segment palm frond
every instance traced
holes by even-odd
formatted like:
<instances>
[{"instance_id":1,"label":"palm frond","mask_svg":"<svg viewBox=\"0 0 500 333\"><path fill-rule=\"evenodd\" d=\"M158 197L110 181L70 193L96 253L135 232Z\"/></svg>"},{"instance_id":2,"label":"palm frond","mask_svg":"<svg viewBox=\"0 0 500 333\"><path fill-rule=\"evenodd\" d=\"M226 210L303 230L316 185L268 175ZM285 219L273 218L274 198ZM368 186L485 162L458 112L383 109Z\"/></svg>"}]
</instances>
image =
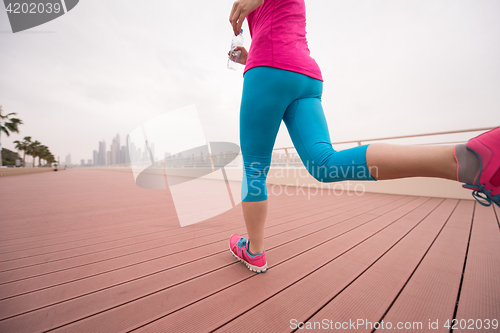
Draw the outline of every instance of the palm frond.
<instances>
[{"instance_id":1,"label":"palm frond","mask_svg":"<svg viewBox=\"0 0 500 333\"><path fill-rule=\"evenodd\" d=\"M10 132L9 131L6 127L2 126L0 126L0 132L4 132L7 136L10 136Z\"/></svg>"}]
</instances>

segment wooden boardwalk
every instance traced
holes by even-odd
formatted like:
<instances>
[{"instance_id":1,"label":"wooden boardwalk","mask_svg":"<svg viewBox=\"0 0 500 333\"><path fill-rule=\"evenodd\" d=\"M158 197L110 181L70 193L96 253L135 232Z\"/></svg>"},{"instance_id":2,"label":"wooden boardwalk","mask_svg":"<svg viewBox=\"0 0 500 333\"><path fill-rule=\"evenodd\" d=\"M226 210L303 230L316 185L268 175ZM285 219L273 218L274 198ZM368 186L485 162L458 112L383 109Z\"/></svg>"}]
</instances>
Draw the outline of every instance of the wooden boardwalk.
<instances>
[{"instance_id":1,"label":"wooden boardwalk","mask_svg":"<svg viewBox=\"0 0 500 333\"><path fill-rule=\"evenodd\" d=\"M236 332L290 332L301 326L319 331L326 328L371 333L382 322L394 331L435 332L451 332L445 321L457 318L458 326L483 327L472 331L498 332L500 316L500 209L480 206L475 201L368 193L360 196L327 192L310 198L293 190L294 195L271 195L265 239L269 269L265 274L254 274L232 257L228 250L228 237L234 233L245 234L245 229L240 206L207 221L180 228L168 190L146 190L135 186L131 173L100 170L65 170L67 171L0 178L0 332L198 332L213 331Z\"/></svg>"}]
</instances>

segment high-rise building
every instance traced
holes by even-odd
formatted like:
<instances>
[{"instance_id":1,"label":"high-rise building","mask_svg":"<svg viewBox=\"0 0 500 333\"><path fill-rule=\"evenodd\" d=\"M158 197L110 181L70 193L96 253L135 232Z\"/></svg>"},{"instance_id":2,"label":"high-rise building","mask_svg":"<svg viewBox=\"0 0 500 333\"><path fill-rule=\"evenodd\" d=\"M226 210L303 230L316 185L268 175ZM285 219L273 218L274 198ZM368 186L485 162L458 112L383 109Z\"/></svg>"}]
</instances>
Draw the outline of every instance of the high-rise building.
<instances>
[{"instance_id":1,"label":"high-rise building","mask_svg":"<svg viewBox=\"0 0 500 333\"><path fill-rule=\"evenodd\" d=\"M126 137L125 147L126 151L126 156L124 164L125 163L131 163L130 152L129 142L130 138L128 134Z\"/></svg>"},{"instance_id":2,"label":"high-rise building","mask_svg":"<svg viewBox=\"0 0 500 333\"><path fill-rule=\"evenodd\" d=\"M106 144L104 140L100 142L99 141L99 145L98 160L97 165L101 165L102 166L106 165Z\"/></svg>"},{"instance_id":3,"label":"high-rise building","mask_svg":"<svg viewBox=\"0 0 500 333\"><path fill-rule=\"evenodd\" d=\"M133 143L131 143L131 147L129 147L129 136L127 135L126 143L122 147L120 144L120 136L118 133L113 139L108 151L106 149L106 145L105 140L99 142L99 147L98 151L94 150L93 155L93 165L97 166L102 165L113 165L129 163L131 158L137 158L142 159L143 157L141 151L135 147Z\"/></svg>"},{"instance_id":4,"label":"high-rise building","mask_svg":"<svg viewBox=\"0 0 500 333\"><path fill-rule=\"evenodd\" d=\"M71 154L68 153L68 154L65 159L66 163L65 164L69 166L70 164L71 166Z\"/></svg>"},{"instance_id":5,"label":"high-rise building","mask_svg":"<svg viewBox=\"0 0 500 333\"><path fill-rule=\"evenodd\" d=\"M128 151L126 147L127 146L122 146L120 152L120 164L130 163L128 156Z\"/></svg>"},{"instance_id":6,"label":"high-rise building","mask_svg":"<svg viewBox=\"0 0 500 333\"><path fill-rule=\"evenodd\" d=\"M110 146L111 158L111 163L109 163L113 165L122 163L121 162L120 159L121 152L120 154L120 137L118 133L115 138L112 141L111 148Z\"/></svg>"}]
</instances>

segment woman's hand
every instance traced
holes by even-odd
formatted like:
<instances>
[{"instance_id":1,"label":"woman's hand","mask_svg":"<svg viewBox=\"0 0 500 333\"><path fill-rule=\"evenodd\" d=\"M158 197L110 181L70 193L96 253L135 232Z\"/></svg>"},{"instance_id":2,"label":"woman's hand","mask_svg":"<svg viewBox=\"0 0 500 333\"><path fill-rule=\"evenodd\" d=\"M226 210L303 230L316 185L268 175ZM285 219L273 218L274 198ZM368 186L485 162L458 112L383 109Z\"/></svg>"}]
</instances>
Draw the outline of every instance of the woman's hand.
<instances>
[{"instance_id":1,"label":"woman's hand","mask_svg":"<svg viewBox=\"0 0 500 333\"><path fill-rule=\"evenodd\" d=\"M234 52L241 51L241 53L238 62L239 63L243 65L246 65L247 57L248 57L248 53L246 49L242 46L237 46L234 50ZM231 51L229 51L228 53L228 57L230 55Z\"/></svg>"},{"instance_id":2,"label":"woman's hand","mask_svg":"<svg viewBox=\"0 0 500 333\"><path fill-rule=\"evenodd\" d=\"M230 23L233 27L234 34L237 35L240 33L242 25L246 17L249 14L264 3L264 0L238 0L233 3L233 6L229 18Z\"/></svg>"}]
</instances>

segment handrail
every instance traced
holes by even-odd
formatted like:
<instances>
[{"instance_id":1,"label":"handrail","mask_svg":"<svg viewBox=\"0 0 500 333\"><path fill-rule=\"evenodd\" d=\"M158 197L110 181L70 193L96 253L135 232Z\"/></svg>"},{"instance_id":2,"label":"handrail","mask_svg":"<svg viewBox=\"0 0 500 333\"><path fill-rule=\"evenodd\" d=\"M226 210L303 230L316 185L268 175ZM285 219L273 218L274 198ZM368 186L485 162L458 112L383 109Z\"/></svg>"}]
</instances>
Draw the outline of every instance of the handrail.
<instances>
[{"instance_id":1,"label":"handrail","mask_svg":"<svg viewBox=\"0 0 500 333\"><path fill-rule=\"evenodd\" d=\"M478 128L474 129L460 130L440 132L429 133L423 134L419 134L400 136L389 137L372 139L357 140L337 142L332 142L332 144L339 144L358 143L358 147L363 142L379 141L395 139L408 138L428 136L438 135L451 134L462 133L491 130L496 127L486 127L484 128ZM276 148L272 150L292 149L296 147L284 147L282 148Z\"/></svg>"}]
</instances>

